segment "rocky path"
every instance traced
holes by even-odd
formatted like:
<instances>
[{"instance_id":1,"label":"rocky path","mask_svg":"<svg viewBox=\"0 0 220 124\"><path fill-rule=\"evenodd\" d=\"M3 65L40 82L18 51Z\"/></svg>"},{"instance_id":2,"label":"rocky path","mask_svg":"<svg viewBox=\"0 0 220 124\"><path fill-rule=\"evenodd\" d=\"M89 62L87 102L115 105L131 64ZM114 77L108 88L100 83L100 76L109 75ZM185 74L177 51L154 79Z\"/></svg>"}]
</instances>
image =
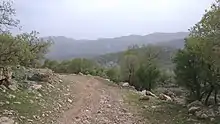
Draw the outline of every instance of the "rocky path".
<instances>
[{"instance_id":1,"label":"rocky path","mask_svg":"<svg viewBox=\"0 0 220 124\"><path fill-rule=\"evenodd\" d=\"M58 119L58 124L141 124L143 123L137 121L137 117L128 110L125 106L123 102L123 98L122 95L123 95L118 87L116 87L110 86L97 79L93 77L83 76L79 76L67 75L62 78L66 80L65 81L75 82L73 87L70 91L72 95L73 93L75 98L72 103L73 104L71 108L63 113L63 116Z\"/></svg>"}]
</instances>

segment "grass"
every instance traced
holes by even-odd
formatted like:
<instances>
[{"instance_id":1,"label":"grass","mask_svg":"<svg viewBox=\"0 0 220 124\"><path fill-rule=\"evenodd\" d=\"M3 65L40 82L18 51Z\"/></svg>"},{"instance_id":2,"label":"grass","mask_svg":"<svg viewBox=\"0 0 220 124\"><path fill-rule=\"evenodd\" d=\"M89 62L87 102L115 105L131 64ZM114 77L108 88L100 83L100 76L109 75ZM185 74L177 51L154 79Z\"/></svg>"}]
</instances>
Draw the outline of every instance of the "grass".
<instances>
[{"instance_id":1,"label":"grass","mask_svg":"<svg viewBox=\"0 0 220 124\"><path fill-rule=\"evenodd\" d=\"M208 120L198 120L192 116L189 115L186 108L180 105L173 103L169 102L165 102L154 98L152 98L148 101L139 101L138 98L141 97L137 94L133 92L128 92L124 98L126 103L135 108L139 111L139 114L147 120L149 124L220 124L220 122L219 120L215 120L215 122L211 122Z\"/></svg>"}]
</instances>

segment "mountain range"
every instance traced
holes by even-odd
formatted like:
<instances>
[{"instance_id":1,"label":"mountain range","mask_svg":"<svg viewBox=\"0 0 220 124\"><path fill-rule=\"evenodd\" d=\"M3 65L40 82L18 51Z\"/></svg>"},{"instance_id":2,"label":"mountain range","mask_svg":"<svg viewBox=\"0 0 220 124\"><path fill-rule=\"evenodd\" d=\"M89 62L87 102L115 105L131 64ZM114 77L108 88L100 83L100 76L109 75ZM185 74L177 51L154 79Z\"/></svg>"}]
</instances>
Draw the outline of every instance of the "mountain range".
<instances>
[{"instance_id":1,"label":"mountain range","mask_svg":"<svg viewBox=\"0 0 220 124\"><path fill-rule=\"evenodd\" d=\"M77 40L70 38L69 38L62 36L53 36L43 38L45 39L49 39L53 40L54 44L50 47L50 51L46 56L47 58L57 60L62 60L75 58L79 57L90 58L97 56L102 55L109 53L113 53L122 51L126 50L129 46L133 45L137 45L158 44L176 48L182 48L184 45L184 38L186 38L187 37L189 33L187 32L166 33L161 33L157 32L158 33L154 33L142 36L140 35L134 35L124 36L113 38L102 38L95 40Z\"/></svg>"}]
</instances>

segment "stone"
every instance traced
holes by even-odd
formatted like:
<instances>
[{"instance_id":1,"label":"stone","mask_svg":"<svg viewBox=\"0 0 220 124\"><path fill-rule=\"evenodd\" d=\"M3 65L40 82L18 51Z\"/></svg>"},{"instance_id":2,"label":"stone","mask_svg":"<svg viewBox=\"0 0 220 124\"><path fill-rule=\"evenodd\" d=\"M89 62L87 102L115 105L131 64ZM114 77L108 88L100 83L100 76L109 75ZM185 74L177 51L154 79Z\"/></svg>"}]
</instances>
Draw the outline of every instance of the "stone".
<instances>
[{"instance_id":1,"label":"stone","mask_svg":"<svg viewBox=\"0 0 220 124\"><path fill-rule=\"evenodd\" d=\"M8 98L13 99L17 96L10 94L9 93Z\"/></svg>"},{"instance_id":2,"label":"stone","mask_svg":"<svg viewBox=\"0 0 220 124\"><path fill-rule=\"evenodd\" d=\"M79 71L79 75L83 76L84 74L80 72Z\"/></svg>"},{"instance_id":3,"label":"stone","mask_svg":"<svg viewBox=\"0 0 220 124\"><path fill-rule=\"evenodd\" d=\"M146 95L146 90L144 90L139 93L144 96Z\"/></svg>"},{"instance_id":4,"label":"stone","mask_svg":"<svg viewBox=\"0 0 220 124\"><path fill-rule=\"evenodd\" d=\"M37 90L41 89L42 87L42 85L37 84L33 84L31 87L32 89Z\"/></svg>"},{"instance_id":5,"label":"stone","mask_svg":"<svg viewBox=\"0 0 220 124\"><path fill-rule=\"evenodd\" d=\"M146 109L149 107L146 105L144 105L143 108Z\"/></svg>"},{"instance_id":6,"label":"stone","mask_svg":"<svg viewBox=\"0 0 220 124\"><path fill-rule=\"evenodd\" d=\"M73 102L71 99L67 99L68 102L71 103Z\"/></svg>"},{"instance_id":7,"label":"stone","mask_svg":"<svg viewBox=\"0 0 220 124\"><path fill-rule=\"evenodd\" d=\"M14 124L14 120L7 117L0 117L0 124Z\"/></svg>"},{"instance_id":8,"label":"stone","mask_svg":"<svg viewBox=\"0 0 220 124\"><path fill-rule=\"evenodd\" d=\"M29 100L29 101L32 105L34 102L33 100Z\"/></svg>"},{"instance_id":9,"label":"stone","mask_svg":"<svg viewBox=\"0 0 220 124\"><path fill-rule=\"evenodd\" d=\"M159 99L167 101L173 101L171 97L164 94L160 94L159 97Z\"/></svg>"},{"instance_id":10,"label":"stone","mask_svg":"<svg viewBox=\"0 0 220 124\"><path fill-rule=\"evenodd\" d=\"M14 102L14 104L21 104L21 102Z\"/></svg>"},{"instance_id":11,"label":"stone","mask_svg":"<svg viewBox=\"0 0 220 124\"><path fill-rule=\"evenodd\" d=\"M127 83L123 83L122 86L125 87L129 87L130 86L129 83L125 82Z\"/></svg>"},{"instance_id":12,"label":"stone","mask_svg":"<svg viewBox=\"0 0 220 124\"><path fill-rule=\"evenodd\" d=\"M111 105L109 104L108 103L107 108L111 108Z\"/></svg>"},{"instance_id":13,"label":"stone","mask_svg":"<svg viewBox=\"0 0 220 124\"><path fill-rule=\"evenodd\" d=\"M175 98L176 97L175 93L171 92L173 91L167 90L163 93L166 95L172 97L170 98Z\"/></svg>"},{"instance_id":14,"label":"stone","mask_svg":"<svg viewBox=\"0 0 220 124\"><path fill-rule=\"evenodd\" d=\"M208 117L208 115L204 113L202 115L201 113L200 119L207 119Z\"/></svg>"},{"instance_id":15,"label":"stone","mask_svg":"<svg viewBox=\"0 0 220 124\"><path fill-rule=\"evenodd\" d=\"M215 118L210 118L210 120L211 122L215 121Z\"/></svg>"},{"instance_id":16,"label":"stone","mask_svg":"<svg viewBox=\"0 0 220 124\"><path fill-rule=\"evenodd\" d=\"M188 109L188 112L192 114L193 114L197 111L200 111L202 109L199 107L192 107Z\"/></svg>"},{"instance_id":17,"label":"stone","mask_svg":"<svg viewBox=\"0 0 220 124\"><path fill-rule=\"evenodd\" d=\"M152 109L158 108L155 106L151 106Z\"/></svg>"},{"instance_id":18,"label":"stone","mask_svg":"<svg viewBox=\"0 0 220 124\"><path fill-rule=\"evenodd\" d=\"M147 95L157 98L157 96L151 92L150 91L146 91L146 95Z\"/></svg>"}]
</instances>

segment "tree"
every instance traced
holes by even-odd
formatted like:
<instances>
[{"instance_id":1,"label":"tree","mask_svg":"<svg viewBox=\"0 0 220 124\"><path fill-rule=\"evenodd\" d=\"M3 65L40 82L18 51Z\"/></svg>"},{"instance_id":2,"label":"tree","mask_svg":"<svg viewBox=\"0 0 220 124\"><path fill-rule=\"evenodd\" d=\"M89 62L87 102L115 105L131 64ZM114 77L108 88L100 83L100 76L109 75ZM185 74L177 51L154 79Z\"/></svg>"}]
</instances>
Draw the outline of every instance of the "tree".
<instances>
[{"instance_id":1,"label":"tree","mask_svg":"<svg viewBox=\"0 0 220 124\"><path fill-rule=\"evenodd\" d=\"M19 64L25 66L31 66L33 67L40 63L43 58L44 60L44 55L46 54L51 43L50 41L45 41L35 36L37 35L33 34L22 34L18 35L15 37L8 33L3 33L5 34L0 34L0 50L1 54L0 59L0 64L3 65L12 65Z\"/></svg>"},{"instance_id":2,"label":"tree","mask_svg":"<svg viewBox=\"0 0 220 124\"><path fill-rule=\"evenodd\" d=\"M139 83L141 87L141 89L145 89L149 91L153 90L151 89L154 88L159 78L160 74L160 72L156 65L149 61L148 63L142 63L136 73L137 78Z\"/></svg>"},{"instance_id":3,"label":"tree","mask_svg":"<svg viewBox=\"0 0 220 124\"><path fill-rule=\"evenodd\" d=\"M113 67L109 69L108 69L106 73L106 74L110 80L111 80L117 83L121 81L120 70L120 68L118 67Z\"/></svg>"},{"instance_id":4,"label":"tree","mask_svg":"<svg viewBox=\"0 0 220 124\"><path fill-rule=\"evenodd\" d=\"M23 48L23 44L18 40L11 35L9 34L1 34L0 37L0 65L4 65L19 64L19 59L22 55L24 50L21 48Z\"/></svg>"},{"instance_id":5,"label":"tree","mask_svg":"<svg viewBox=\"0 0 220 124\"><path fill-rule=\"evenodd\" d=\"M12 1L8 0L9 1L2 0L4 1L0 1L0 33L5 32L7 32L9 28L10 29L12 27L17 27L19 23L19 20L15 19L14 18L16 14L15 10L12 6L13 2L12 4Z\"/></svg>"},{"instance_id":6,"label":"tree","mask_svg":"<svg viewBox=\"0 0 220 124\"><path fill-rule=\"evenodd\" d=\"M135 81L134 83L135 79L135 71L137 70L138 66L138 56L134 54L130 53L129 54L130 50L129 52L125 54L122 60L121 65L121 69L122 77L124 81L128 81L130 85L133 85L134 87L135 83L134 85Z\"/></svg>"},{"instance_id":7,"label":"tree","mask_svg":"<svg viewBox=\"0 0 220 124\"><path fill-rule=\"evenodd\" d=\"M186 39L185 48L179 51L174 60L176 67L175 71L178 82L183 85L191 91L191 94L195 95L197 100L201 100L206 95L205 102L207 104L210 96L214 90L215 94L215 101L217 104L217 96L220 86L219 82L220 78L219 73L220 68L219 49L220 43L219 39L220 34L219 29L220 31L220 16L219 18L220 10L220 1L217 0L211 7L210 11L206 11L206 13L203 17L200 22L198 22L195 26L191 28L190 33L190 37Z\"/></svg>"},{"instance_id":8,"label":"tree","mask_svg":"<svg viewBox=\"0 0 220 124\"><path fill-rule=\"evenodd\" d=\"M19 57L20 62L21 62L20 64L24 66L30 66L35 67L43 60L45 55L49 50L49 48L52 43L53 42L49 40L45 40L41 38L37 37L37 36L39 33L35 31L30 32L32 33L24 33L16 36L15 38L20 41L23 45L23 56Z\"/></svg>"}]
</instances>

